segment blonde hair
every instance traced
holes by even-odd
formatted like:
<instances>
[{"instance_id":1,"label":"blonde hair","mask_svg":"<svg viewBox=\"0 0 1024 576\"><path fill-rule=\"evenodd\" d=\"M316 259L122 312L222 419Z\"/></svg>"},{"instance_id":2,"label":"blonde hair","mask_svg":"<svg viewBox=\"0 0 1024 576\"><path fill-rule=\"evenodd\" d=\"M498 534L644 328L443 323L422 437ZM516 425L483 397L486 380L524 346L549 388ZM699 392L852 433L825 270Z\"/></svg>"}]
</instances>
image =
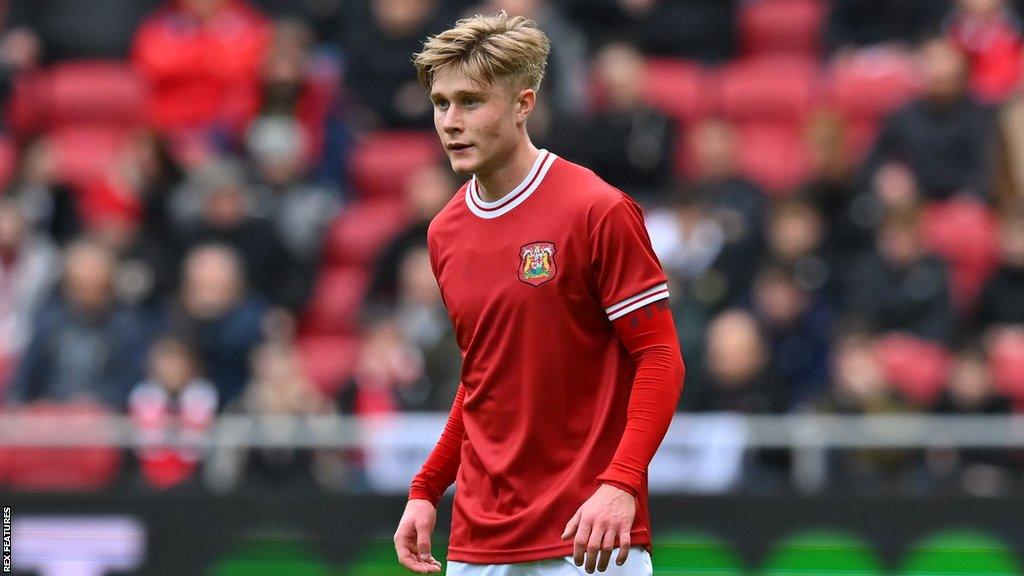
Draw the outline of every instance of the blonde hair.
<instances>
[{"instance_id":1,"label":"blonde hair","mask_svg":"<svg viewBox=\"0 0 1024 576\"><path fill-rule=\"evenodd\" d=\"M414 54L413 62L420 82L429 91L436 73L454 66L475 81L488 85L498 78L509 78L519 85L538 90L544 75L551 42L534 22L521 16L511 17L503 10L492 16L477 15L457 21L454 27L434 36L428 37L421 52Z\"/></svg>"}]
</instances>

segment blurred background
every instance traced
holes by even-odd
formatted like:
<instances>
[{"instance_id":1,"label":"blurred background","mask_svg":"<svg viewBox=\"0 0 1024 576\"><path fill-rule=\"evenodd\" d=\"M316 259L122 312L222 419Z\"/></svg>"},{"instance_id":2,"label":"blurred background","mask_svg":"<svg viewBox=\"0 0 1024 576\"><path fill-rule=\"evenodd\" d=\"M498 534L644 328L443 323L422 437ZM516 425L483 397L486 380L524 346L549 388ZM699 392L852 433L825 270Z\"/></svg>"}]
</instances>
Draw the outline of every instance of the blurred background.
<instances>
[{"instance_id":1,"label":"blurred background","mask_svg":"<svg viewBox=\"0 0 1024 576\"><path fill-rule=\"evenodd\" d=\"M459 352L429 265L425 227L462 182L450 172L432 129L431 108L409 61L427 35L446 29L458 17L503 9L535 19L553 40L550 65L529 130L536 144L592 169L642 203L653 243L667 273L688 374L679 414L651 471L656 574L1024 574L1024 522L1024 398L1024 1L989 0L0 0L0 505L14 508L14 572L46 576L126 574L400 575L390 541L410 478L437 439L459 379ZM435 540L443 558L449 504L444 504Z\"/></svg>"}]
</instances>

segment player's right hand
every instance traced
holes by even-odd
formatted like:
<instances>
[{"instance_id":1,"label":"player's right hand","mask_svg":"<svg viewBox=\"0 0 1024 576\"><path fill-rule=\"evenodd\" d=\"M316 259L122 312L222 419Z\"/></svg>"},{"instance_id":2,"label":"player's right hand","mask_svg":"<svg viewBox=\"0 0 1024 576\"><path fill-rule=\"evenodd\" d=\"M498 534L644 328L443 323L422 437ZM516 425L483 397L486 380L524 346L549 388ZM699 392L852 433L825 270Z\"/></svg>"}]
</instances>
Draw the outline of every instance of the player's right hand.
<instances>
[{"instance_id":1,"label":"player's right hand","mask_svg":"<svg viewBox=\"0 0 1024 576\"><path fill-rule=\"evenodd\" d=\"M432 556L430 550L430 537L436 521L436 509L429 501L418 499L409 500L394 537L394 541L398 558L401 565L412 572L419 574L440 573L442 568L441 563Z\"/></svg>"}]
</instances>

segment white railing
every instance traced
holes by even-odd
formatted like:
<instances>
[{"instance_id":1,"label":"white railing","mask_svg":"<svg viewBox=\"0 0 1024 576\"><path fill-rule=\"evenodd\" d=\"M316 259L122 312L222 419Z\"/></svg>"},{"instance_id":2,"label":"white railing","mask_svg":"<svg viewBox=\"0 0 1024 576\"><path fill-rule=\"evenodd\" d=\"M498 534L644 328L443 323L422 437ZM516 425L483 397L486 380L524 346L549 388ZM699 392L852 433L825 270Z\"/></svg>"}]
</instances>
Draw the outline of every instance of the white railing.
<instances>
[{"instance_id":1,"label":"white railing","mask_svg":"<svg viewBox=\"0 0 1024 576\"><path fill-rule=\"evenodd\" d=\"M676 416L651 467L652 491L691 490L709 492L725 491L741 470L743 455L750 449L777 448L793 450L793 484L811 492L827 482L826 454L833 449L879 448L902 449L941 448L972 448L1005 449L1024 448L1024 416L942 416L911 414L876 416L800 415L746 416L731 414L680 414ZM200 448L211 453L256 448L362 449L368 453L371 476L382 491L401 491L436 442L447 415L416 413L361 418L332 416L222 416L206 433L141 432L128 417L66 416L29 416L12 413L0 415L0 447L70 447L113 446L136 449L155 445Z\"/></svg>"}]
</instances>

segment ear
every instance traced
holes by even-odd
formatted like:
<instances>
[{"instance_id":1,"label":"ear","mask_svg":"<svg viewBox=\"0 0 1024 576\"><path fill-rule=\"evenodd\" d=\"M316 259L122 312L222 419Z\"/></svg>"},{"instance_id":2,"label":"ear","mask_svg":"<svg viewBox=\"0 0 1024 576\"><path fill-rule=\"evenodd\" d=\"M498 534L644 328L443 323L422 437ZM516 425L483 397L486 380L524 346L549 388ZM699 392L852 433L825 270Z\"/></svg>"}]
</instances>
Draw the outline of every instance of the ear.
<instances>
[{"instance_id":1,"label":"ear","mask_svg":"<svg viewBox=\"0 0 1024 576\"><path fill-rule=\"evenodd\" d=\"M527 88L520 91L515 101L516 109L516 125L524 124L533 110L536 104L536 92L531 88Z\"/></svg>"}]
</instances>

